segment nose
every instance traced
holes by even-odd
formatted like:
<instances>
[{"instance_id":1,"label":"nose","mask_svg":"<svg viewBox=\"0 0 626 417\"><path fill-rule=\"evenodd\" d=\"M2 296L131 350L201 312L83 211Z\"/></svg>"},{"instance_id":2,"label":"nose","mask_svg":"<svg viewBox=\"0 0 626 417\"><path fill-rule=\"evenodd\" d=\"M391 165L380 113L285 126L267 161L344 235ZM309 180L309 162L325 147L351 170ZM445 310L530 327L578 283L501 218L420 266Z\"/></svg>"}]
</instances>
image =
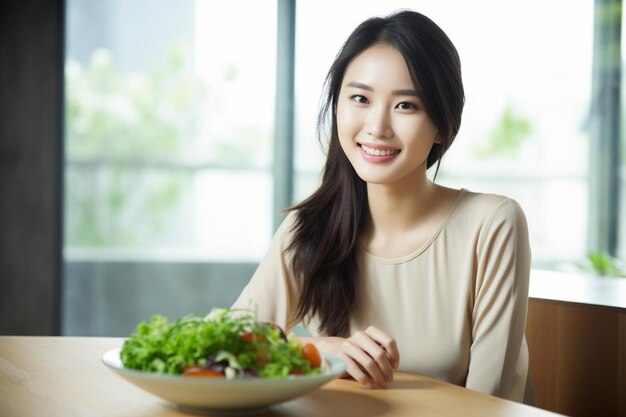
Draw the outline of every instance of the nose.
<instances>
[{"instance_id":1,"label":"nose","mask_svg":"<svg viewBox=\"0 0 626 417\"><path fill-rule=\"evenodd\" d=\"M373 107L369 112L366 122L366 130L368 134L377 138L388 138L394 135L391 126L389 118L390 117L385 108L381 106L377 107Z\"/></svg>"}]
</instances>

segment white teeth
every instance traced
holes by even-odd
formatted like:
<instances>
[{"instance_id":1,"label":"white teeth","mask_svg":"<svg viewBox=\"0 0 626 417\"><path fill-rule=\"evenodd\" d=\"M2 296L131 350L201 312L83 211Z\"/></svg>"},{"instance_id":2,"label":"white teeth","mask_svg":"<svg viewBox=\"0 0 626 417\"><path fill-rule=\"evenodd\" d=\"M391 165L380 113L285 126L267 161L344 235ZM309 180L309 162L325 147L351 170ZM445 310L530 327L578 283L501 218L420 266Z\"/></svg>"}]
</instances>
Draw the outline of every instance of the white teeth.
<instances>
[{"instance_id":1,"label":"white teeth","mask_svg":"<svg viewBox=\"0 0 626 417\"><path fill-rule=\"evenodd\" d=\"M361 148L368 154L376 156L388 156L394 154L399 153L399 150L383 150L371 148L361 144Z\"/></svg>"}]
</instances>

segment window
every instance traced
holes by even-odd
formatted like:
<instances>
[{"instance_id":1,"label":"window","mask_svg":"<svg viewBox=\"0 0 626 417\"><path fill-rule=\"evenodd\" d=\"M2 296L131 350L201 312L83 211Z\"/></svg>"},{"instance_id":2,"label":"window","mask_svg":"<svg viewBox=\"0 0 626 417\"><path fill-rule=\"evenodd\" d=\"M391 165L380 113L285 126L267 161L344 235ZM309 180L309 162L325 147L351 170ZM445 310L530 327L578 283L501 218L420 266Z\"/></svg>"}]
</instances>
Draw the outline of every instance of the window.
<instances>
[{"instance_id":1,"label":"window","mask_svg":"<svg viewBox=\"0 0 626 417\"><path fill-rule=\"evenodd\" d=\"M256 261L262 256L272 232L271 219L271 149L274 119L276 19L275 3L250 1L219 2L193 1L180 2L135 0L93 1L71 0L68 5L69 14L66 80L66 168L65 244L67 257L93 256L196 259L215 261ZM228 16L236 16L238 24L234 26Z\"/></svg>"},{"instance_id":2,"label":"window","mask_svg":"<svg viewBox=\"0 0 626 417\"><path fill-rule=\"evenodd\" d=\"M593 69L599 59L594 52L594 8L601 7L589 0L514 3L483 0L478 2L446 1L309 1L244 0L217 2L202 0L68 0L67 7L65 238L63 325L65 334L126 336L137 322L157 312L173 317L229 304L248 280L268 246L274 227L275 196L282 192L276 178L293 173L288 166L276 171L276 164L293 164L294 201L307 197L319 183L324 154L316 137L316 119L325 74L341 45L357 24L369 17L402 8L418 9L438 23L457 46L463 64L466 104L460 134L444 159L437 181L445 185L508 195L520 202L529 220L534 267L556 268L583 260L590 248L588 227L596 231L589 208L593 182L599 178L592 168L589 149L593 147ZM277 67L277 60L292 58L282 47L277 51L277 40L294 41L291 30L279 34L278 25L295 4L295 75L295 98L295 152L278 157L281 144L276 138L280 117L290 118L274 105L291 92L277 83L277 71L291 71L291 65ZM621 236L626 236L626 222L620 222Z\"/></svg>"},{"instance_id":3,"label":"window","mask_svg":"<svg viewBox=\"0 0 626 417\"><path fill-rule=\"evenodd\" d=\"M230 304L248 280L272 235L272 152L276 72L276 1L244 0L217 2L199 0L68 0L67 5L64 244L63 309L62 330L63 334L126 336L138 322L157 312L174 317Z\"/></svg>"}]
</instances>

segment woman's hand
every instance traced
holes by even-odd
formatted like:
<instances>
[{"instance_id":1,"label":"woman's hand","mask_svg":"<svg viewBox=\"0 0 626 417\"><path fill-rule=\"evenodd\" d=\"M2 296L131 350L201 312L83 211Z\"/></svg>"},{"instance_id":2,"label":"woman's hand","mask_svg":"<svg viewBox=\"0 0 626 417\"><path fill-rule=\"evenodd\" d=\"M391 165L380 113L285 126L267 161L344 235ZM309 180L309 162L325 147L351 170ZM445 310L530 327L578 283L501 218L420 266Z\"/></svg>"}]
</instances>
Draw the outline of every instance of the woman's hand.
<instances>
[{"instance_id":1,"label":"woman's hand","mask_svg":"<svg viewBox=\"0 0 626 417\"><path fill-rule=\"evenodd\" d=\"M370 326L366 330L358 332L346 339L337 337L311 338L321 351L335 354L342 358L347 364L347 376L351 376L364 387L369 389L377 387L384 388L393 380L393 371L399 367L399 353L394 338L376 327Z\"/></svg>"}]
</instances>

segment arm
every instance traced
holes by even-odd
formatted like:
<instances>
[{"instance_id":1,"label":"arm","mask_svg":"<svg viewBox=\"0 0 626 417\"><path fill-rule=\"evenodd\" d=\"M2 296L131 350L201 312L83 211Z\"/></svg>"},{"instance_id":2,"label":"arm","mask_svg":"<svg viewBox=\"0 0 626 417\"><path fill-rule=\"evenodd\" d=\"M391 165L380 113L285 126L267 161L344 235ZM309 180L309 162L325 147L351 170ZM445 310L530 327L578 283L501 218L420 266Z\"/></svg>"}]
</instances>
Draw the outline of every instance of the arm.
<instances>
[{"instance_id":1,"label":"arm","mask_svg":"<svg viewBox=\"0 0 626 417\"><path fill-rule=\"evenodd\" d=\"M477 252L478 265L477 270L474 305L472 317L472 342L470 350L470 361L466 387L516 401L522 401L527 375L528 361L527 350L524 337L527 307L530 264L530 252L526 219L519 205L512 200L506 200L497 209L481 234Z\"/></svg>"},{"instance_id":2,"label":"arm","mask_svg":"<svg viewBox=\"0 0 626 417\"><path fill-rule=\"evenodd\" d=\"M278 229L275 234L268 250L251 279L231 308L238 308L251 309L255 311L257 320L262 321L275 322L288 333L297 324L295 318L295 309L297 305L297 290L293 279L290 273L290 260L284 250L287 247L294 214L290 213Z\"/></svg>"}]
</instances>

